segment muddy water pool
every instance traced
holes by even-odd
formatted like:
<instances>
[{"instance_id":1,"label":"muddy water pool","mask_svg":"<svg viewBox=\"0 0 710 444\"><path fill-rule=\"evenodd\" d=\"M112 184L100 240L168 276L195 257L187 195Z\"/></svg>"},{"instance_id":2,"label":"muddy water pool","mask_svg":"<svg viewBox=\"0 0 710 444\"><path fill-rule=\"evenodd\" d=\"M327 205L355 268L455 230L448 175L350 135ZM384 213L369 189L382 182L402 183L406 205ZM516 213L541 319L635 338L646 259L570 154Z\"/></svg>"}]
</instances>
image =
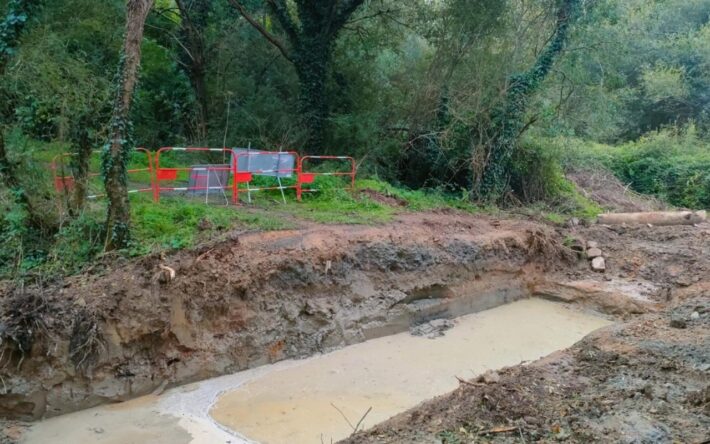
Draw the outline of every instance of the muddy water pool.
<instances>
[{"instance_id":1,"label":"muddy water pool","mask_svg":"<svg viewBox=\"0 0 710 444\"><path fill-rule=\"evenodd\" d=\"M433 339L403 333L371 340L303 360L291 360L168 390L160 396L147 396L124 403L99 407L35 423L23 437L25 443L233 443L328 443L348 436L357 422L369 411L361 423L365 427L372 426L425 400L451 391L459 385L456 377L470 378L489 370L531 361L571 345L593 330L610 324L609 320L591 313L584 313L565 305L539 299L525 299L485 311L456 318L454 327L443 336Z\"/></svg>"}]
</instances>

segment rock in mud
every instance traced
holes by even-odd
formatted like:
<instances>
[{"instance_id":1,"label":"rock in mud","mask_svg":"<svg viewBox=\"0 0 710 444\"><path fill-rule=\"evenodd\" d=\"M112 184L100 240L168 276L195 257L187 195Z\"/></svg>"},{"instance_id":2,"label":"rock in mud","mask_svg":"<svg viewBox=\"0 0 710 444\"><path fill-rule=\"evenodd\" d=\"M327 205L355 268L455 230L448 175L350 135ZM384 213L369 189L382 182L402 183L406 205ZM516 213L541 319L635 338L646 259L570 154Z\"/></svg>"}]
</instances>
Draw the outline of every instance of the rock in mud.
<instances>
[{"instance_id":1,"label":"rock in mud","mask_svg":"<svg viewBox=\"0 0 710 444\"><path fill-rule=\"evenodd\" d=\"M410 333L415 336L422 336L433 339L444 335L446 330L451 329L455 325L453 321L446 319L436 319L425 323L415 326L410 329Z\"/></svg>"},{"instance_id":2,"label":"rock in mud","mask_svg":"<svg viewBox=\"0 0 710 444\"><path fill-rule=\"evenodd\" d=\"M591 266L592 270L599 272L604 272L606 269L605 263L605 259L602 257L594 257L596 258L592 259Z\"/></svg>"},{"instance_id":3,"label":"rock in mud","mask_svg":"<svg viewBox=\"0 0 710 444\"><path fill-rule=\"evenodd\" d=\"M671 318L670 325L671 327L680 329L684 329L687 327L687 323L685 319L678 315L673 315Z\"/></svg>"},{"instance_id":4,"label":"rock in mud","mask_svg":"<svg viewBox=\"0 0 710 444\"><path fill-rule=\"evenodd\" d=\"M498 383L501 379L499 374L497 372L493 371L488 371L482 375L477 378L477 382L482 382L487 384L491 384Z\"/></svg>"},{"instance_id":5,"label":"rock in mud","mask_svg":"<svg viewBox=\"0 0 710 444\"><path fill-rule=\"evenodd\" d=\"M593 247L592 248L588 248L586 253L588 258L591 259L597 258L602 256L602 252L599 248Z\"/></svg>"},{"instance_id":6,"label":"rock in mud","mask_svg":"<svg viewBox=\"0 0 710 444\"><path fill-rule=\"evenodd\" d=\"M596 241L587 241L587 248L591 249L592 248L599 248L599 243Z\"/></svg>"}]
</instances>

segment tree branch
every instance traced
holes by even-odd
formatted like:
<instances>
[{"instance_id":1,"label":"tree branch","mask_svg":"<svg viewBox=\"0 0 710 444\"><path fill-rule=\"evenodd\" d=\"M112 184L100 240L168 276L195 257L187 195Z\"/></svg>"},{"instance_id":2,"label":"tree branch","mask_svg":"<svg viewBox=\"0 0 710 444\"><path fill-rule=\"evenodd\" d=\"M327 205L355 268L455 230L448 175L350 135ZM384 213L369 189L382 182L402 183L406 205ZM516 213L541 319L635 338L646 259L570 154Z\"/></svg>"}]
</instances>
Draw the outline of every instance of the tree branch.
<instances>
[{"instance_id":1,"label":"tree branch","mask_svg":"<svg viewBox=\"0 0 710 444\"><path fill-rule=\"evenodd\" d=\"M278 49L286 59L293 63L293 59L290 54L290 53L282 42L264 28L261 24L248 14L243 5L237 0L229 0L229 2L245 19L273 45Z\"/></svg>"},{"instance_id":2,"label":"tree branch","mask_svg":"<svg viewBox=\"0 0 710 444\"><path fill-rule=\"evenodd\" d=\"M347 0L337 13L333 21L333 25L331 29L333 33L337 33L345 24L349 18L362 4L365 0Z\"/></svg>"},{"instance_id":3,"label":"tree branch","mask_svg":"<svg viewBox=\"0 0 710 444\"><path fill-rule=\"evenodd\" d=\"M284 1L282 0L266 0L266 2L269 6L272 13L275 15L281 26L286 33L293 46L297 45L299 35L297 27L292 18Z\"/></svg>"}]
</instances>

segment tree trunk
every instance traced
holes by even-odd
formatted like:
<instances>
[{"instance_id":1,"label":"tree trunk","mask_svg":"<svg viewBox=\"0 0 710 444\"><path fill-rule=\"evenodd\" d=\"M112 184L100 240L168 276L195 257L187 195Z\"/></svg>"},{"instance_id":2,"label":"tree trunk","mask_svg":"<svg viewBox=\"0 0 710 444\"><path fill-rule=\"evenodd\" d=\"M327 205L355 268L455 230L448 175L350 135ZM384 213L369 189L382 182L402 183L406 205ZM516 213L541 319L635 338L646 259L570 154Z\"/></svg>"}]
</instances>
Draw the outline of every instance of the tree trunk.
<instances>
[{"instance_id":1,"label":"tree trunk","mask_svg":"<svg viewBox=\"0 0 710 444\"><path fill-rule=\"evenodd\" d=\"M206 67L203 61L198 62L196 61L189 71L189 77L195 93L195 96L198 107L197 120L197 128L198 138L202 141L206 142L208 137L208 124L209 120L208 101L208 96L206 84Z\"/></svg>"},{"instance_id":2,"label":"tree trunk","mask_svg":"<svg viewBox=\"0 0 710 444\"><path fill-rule=\"evenodd\" d=\"M4 138L4 129L0 125L0 176L2 177L4 185L8 188L13 189L19 186L19 181L15 172L14 166L10 160L5 147Z\"/></svg>"},{"instance_id":3,"label":"tree trunk","mask_svg":"<svg viewBox=\"0 0 710 444\"><path fill-rule=\"evenodd\" d=\"M189 9L184 0L175 0L182 18L181 27L181 36L184 48L181 64L189 79L194 92L198 108L197 117L197 138L202 141L207 141L209 116L208 105L208 94L206 81L207 65L206 47L204 34L207 23L207 18L209 11L209 2L202 0L193 1Z\"/></svg>"},{"instance_id":4,"label":"tree trunk","mask_svg":"<svg viewBox=\"0 0 710 444\"><path fill-rule=\"evenodd\" d=\"M656 226L673 225L692 225L701 223L707 220L707 213L704 211L676 211L654 212L628 213L606 213L598 215L598 223L611 225L616 224L648 224Z\"/></svg>"},{"instance_id":5,"label":"tree trunk","mask_svg":"<svg viewBox=\"0 0 710 444\"><path fill-rule=\"evenodd\" d=\"M487 200L498 200L508 191L511 160L518 139L525 128L524 119L529 99L549 73L567 41L570 26L575 16L581 0L564 0L557 11L557 21L553 37L538 56L533 66L526 72L511 76L506 94L505 102L491 114L492 128L492 136L487 155L482 168L474 166L474 196Z\"/></svg>"},{"instance_id":6,"label":"tree trunk","mask_svg":"<svg viewBox=\"0 0 710 444\"><path fill-rule=\"evenodd\" d=\"M133 147L130 139L131 125L129 119L129 112L137 79L141 54L141 45L146 18L153 4L153 0L127 0L126 25L124 45L116 85L116 94L114 102L110 127L110 138L102 153L102 168L108 203L106 223L106 249L125 248L130 240L130 210L127 189L127 163Z\"/></svg>"},{"instance_id":7,"label":"tree trunk","mask_svg":"<svg viewBox=\"0 0 710 444\"><path fill-rule=\"evenodd\" d=\"M300 88L298 106L298 111L307 131L306 153L323 154L325 149L324 143L327 120L329 113L328 100L326 96L326 89L327 75L331 57L330 42L315 42L305 45L300 45L294 57L294 64L298 75Z\"/></svg>"}]
</instances>

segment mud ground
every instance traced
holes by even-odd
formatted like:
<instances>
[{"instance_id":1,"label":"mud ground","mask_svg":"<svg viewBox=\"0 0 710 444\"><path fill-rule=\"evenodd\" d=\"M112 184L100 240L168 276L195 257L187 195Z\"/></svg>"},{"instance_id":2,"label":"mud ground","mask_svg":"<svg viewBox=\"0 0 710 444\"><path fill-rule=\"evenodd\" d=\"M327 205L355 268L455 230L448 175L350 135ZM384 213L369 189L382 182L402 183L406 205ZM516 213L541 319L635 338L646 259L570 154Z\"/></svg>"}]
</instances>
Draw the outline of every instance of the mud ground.
<instances>
[{"instance_id":1,"label":"mud ground","mask_svg":"<svg viewBox=\"0 0 710 444\"><path fill-rule=\"evenodd\" d=\"M708 443L710 437L710 226L705 224L697 227L643 227L605 226L579 227L566 234L597 240L607 256L607 273L584 283L582 287L590 290L601 283L631 282L641 287L650 283L656 288L653 298L657 304L651 313L619 316L625 321L590 335L569 349L558 352L531 364L511 367L501 371L499 382L487 383L475 379L463 382L456 391L423 404L342 442L349 443L410 443L541 442ZM577 278L585 272L578 269L566 272L567 277Z\"/></svg>"},{"instance_id":2,"label":"mud ground","mask_svg":"<svg viewBox=\"0 0 710 444\"><path fill-rule=\"evenodd\" d=\"M437 398L344 441L348 443L457 443L480 442L548 442L703 443L710 439L710 305L706 294L682 301L670 311L642 316L635 320L594 333L570 348L528 365L511 367L499 372L500 381L488 383L472 380L464 382L451 394ZM684 328L670 327L673 315L688 320ZM690 318L693 312L701 314L697 319Z\"/></svg>"},{"instance_id":3,"label":"mud ground","mask_svg":"<svg viewBox=\"0 0 710 444\"><path fill-rule=\"evenodd\" d=\"M0 394L0 416L21 421L50 416L159 391L169 387L286 359L306 356L404 330L430 319L465 314L533 295L581 305L614 316L621 324L536 364L507 369L499 384L481 386L465 383L455 392L397 417L350 442L466 442L477 439L511 441L557 439L613 441L636 435L643 439L629 442L702 441L708 426L708 299L710 288L710 226L668 227L545 226L535 221L461 214L450 211L399 215L394 222L381 226L327 226L308 224L297 230L266 233L237 232L194 250L153 256L119 266L98 267L86 274L27 288L0 285L3 346L0 362L3 390ZM589 240L597 241L607 260L607 273L596 273L567 246ZM160 265L176 270L174 279ZM644 382L640 395L635 387Z\"/></svg>"}]
</instances>

